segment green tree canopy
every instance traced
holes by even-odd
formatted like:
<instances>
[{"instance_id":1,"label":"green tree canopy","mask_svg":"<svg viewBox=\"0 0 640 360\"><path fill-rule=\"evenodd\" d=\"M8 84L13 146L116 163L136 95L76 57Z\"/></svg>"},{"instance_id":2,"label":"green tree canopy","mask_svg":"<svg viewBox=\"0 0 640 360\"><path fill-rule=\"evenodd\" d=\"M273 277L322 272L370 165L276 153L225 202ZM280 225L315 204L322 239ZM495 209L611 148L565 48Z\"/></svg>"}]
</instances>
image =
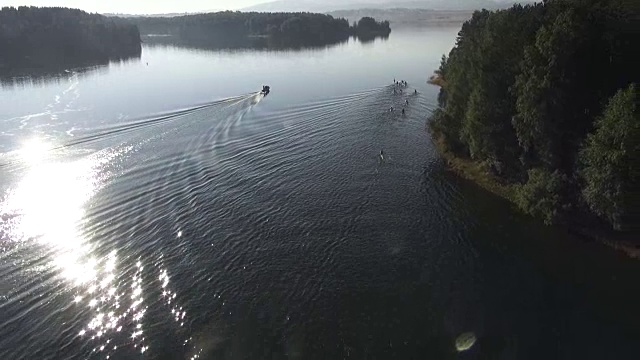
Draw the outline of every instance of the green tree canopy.
<instances>
[{"instance_id":1,"label":"green tree canopy","mask_svg":"<svg viewBox=\"0 0 640 360\"><path fill-rule=\"evenodd\" d=\"M627 203L633 194L630 180L638 170L638 162L602 149L580 151L586 140L590 149L606 143L604 135L622 126L632 135L630 120L622 120L622 110L611 110L625 108L630 114L629 95L625 106L616 98L606 105L609 98L631 83L640 83L639 36L640 20L631 1L579 0L550 0L539 3L496 11L476 11L460 30L454 47L435 72L433 83L439 85L438 108L431 116L430 129L445 150L487 165L504 182L513 184L518 190L518 204L526 211L551 223L577 216L586 216L583 204L587 202L592 211L616 224L622 223L629 212ZM579 157L591 161L584 171L587 182L586 189L579 172ZM621 161L604 166L604 158L596 162L595 153ZM631 140L624 141L626 157L634 152ZM606 192L599 183L609 186Z\"/></svg>"},{"instance_id":2,"label":"green tree canopy","mask_svg":"<svg viewBox=\"0 0 640 360\"><path fill-rule=\"evenodd\" d=\"M640 182L640 109L638 103L640 99L637 85L631 85L625 89L619 91L609 101L602 116L597 119L594 133L589 135L585 146L580 155L583 166L582 174L586 184L583 191L585 200L594 212L608 221L617 229L627 228L638 222L638 209L640 209L640 197L638 186Z\"/></svg>"}]
</instances>

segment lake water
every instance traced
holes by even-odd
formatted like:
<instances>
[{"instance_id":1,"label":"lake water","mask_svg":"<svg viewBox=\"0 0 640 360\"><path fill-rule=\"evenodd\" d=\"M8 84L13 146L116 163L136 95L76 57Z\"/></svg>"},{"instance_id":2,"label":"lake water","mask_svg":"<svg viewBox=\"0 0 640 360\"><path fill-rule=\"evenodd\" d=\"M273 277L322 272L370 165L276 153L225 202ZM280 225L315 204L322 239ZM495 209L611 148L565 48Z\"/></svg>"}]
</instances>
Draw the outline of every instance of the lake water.
<instances>
[{"instance_id":1,"label":"lake water","mask_svg":"<svg viewBox=\"0 0 640 360\"><path fill-rule=\"evenodd\" d=\"M575 239L561 229L546 228L514 211L511 206L447 172L426 131L426 118L436 106L437 89L424 82L456 41L457 27L395 30L388 39L365 43L353 41L321 49L281 51L250 50L218 51L146 45L141 58L88 69L74 69L47 76L2 79L0 95L0 359L130 358L293 359L379 358L384 359L624 359L637 357L640 313L639 264L605 247ZM477 340L468 351L456 350L457 336L470 331ZM393 77L410 82L403 94L392 94ZM265 83L273 90L266 98L257 93Z\"/></svg>"}]
</instances>

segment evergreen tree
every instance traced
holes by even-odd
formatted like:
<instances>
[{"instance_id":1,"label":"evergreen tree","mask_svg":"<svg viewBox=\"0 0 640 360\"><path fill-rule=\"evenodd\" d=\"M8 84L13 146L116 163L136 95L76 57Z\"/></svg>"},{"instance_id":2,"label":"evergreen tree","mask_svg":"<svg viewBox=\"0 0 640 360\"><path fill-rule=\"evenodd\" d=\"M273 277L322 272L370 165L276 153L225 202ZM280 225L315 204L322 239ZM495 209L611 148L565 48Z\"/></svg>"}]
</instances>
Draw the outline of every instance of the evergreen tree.
<instances>
[{"instance_id":1,"label":"evergreen tree","mask_svg":"<svg viewBox=\"0 0 640 360\"><path fill-rule=\"evenodd\" d=\"M629 198L638 198L636 182L639 168L637 146L630 138L639 139L637 128L630 125L637 108L631 106L630 89L612 99L604 111L605 103L621 88L640 81L639 38L637 34L640 24L631 1L579 0L550 0L533 5L515 5L509 9L497 11L478 11L462 26L453 49L444 57L431 82L440 86L437 109L432 114L429 126L435 138L444 150L488 165L502 182L514 185L518 205L526 212L552 223L586 215L584 201L593 212L607 219L619 230L630 222L631 207L638 205ZM579 175L580 159L584 164L583 177ZM622 140L621 127L628 134ZM585 141L589 144L585 150L580 150ZM597 121L596 114L605 114ZM596 126L596 132L587 138Z\"/></svg>"},{"instance_id":2,"label":"evergreen tree","mask_svg":"<svg viewBox=\"0 0 640 360\"><path fill-rule=\"evenodd\" d=\"M582 174L586 185L583 192L586 202L594 212L608 221L614 228L619 230L637 224L640 207L640 195L638 187L640 180L640 110L638 102L640 98L637 85L632 85L616 93L610 100L605 109L603 114L596 122L594 133L590 134L587 139L586 144L580 155L583 166Z\"/></svg>"}]
</instances>

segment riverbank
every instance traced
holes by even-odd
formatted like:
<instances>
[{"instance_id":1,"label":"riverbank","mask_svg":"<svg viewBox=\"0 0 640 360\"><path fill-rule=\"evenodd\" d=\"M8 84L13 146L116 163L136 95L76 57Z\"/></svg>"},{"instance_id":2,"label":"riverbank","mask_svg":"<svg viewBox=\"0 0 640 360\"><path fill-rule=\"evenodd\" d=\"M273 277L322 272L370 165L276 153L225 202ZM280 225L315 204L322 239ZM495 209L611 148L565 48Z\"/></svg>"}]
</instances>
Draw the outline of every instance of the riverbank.
<instances>
[{"instance_id":1,"label":"riverbank","mask_svg":"<svg viewBox=\"0 0 640 360\"><path fill-rule=\"evenodd\" d=\"M489 192L512 203L519 212L516 200L516 185L505 183L491 173L486 165L483 163L460 157L446 150L441 135L431 132L433 142L438 152L446 162L448 170L463 178L472 182ZM588 241L596 241L600 243L623 253L628 257L640 260L640 244L630 237L589 227L577 223L572 226L567 224L566 230Z\"/></svg>"},{"instance_id":2,"label":"riverbank","mask_svg":"<svg viewBox=\"0 0 640 360\"><path fill-rule=\"evenodd\" d=\"M494 176L490 173L485 165L481 163L459 157L445 150L441 136L436 134L432 134L434 142L438 151L447 163L448 168L459 176L468 180L472 181L484 189L515 204L515 191L512 185L502 183Z\"/></svg>"}]
</instances>

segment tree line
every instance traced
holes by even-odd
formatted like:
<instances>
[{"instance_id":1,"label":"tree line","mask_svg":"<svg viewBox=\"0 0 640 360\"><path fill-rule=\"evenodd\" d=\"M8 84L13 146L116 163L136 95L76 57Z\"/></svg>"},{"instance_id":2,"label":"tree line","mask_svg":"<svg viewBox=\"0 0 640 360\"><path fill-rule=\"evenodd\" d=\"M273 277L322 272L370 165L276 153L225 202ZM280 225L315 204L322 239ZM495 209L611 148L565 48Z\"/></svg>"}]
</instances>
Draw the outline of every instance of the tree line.
<instances>
[{"instance_id":1,"label":"tree line","mask_svg":"<svg viewBox=\"0 0 640 360\"><path fill-rule=\"evenodd\" d=\"M367 36L387 35L390 31L388 22L377 22L371 18L364 18L352 27L347 20L334 18L329 15L309 13L259 13L223 12L163 18L151 17L119 18L87 13L81 10L56 7L25 7L5 7L0 10L0 70L11 71L17 68L42 68L106 62L111 59L139 56L141 52L141 34L159 34L172 35L184 42L209 46L238 47L253 46L256 42L263 47L285 47L318 46L332 44L348 39L350 35Z\"/></svg>"},{"instance_id":2,"label":"tree line","mask_svg":"<svg viewBox=\"0 0 640 360\"><path fill-rule=\"evenodd\" d=\"M57 7L42 8L25 6L16 8L12 7L3 7L0 11L0 68L39 67L107 61L114 58L121 58L139 55L141 51L140 34L136 26L122 19L110 18L95 14L90 14L80 10Z\"/></svg>"},{"instance_id":3,"label":"tree line","mask_svg":"<svg viewBox=\"0 0 640 360\"><path fill-rule=\"evenodd\" d=\"M549 0L540 3L497 11L478 11L462 26L453 49L442 60L433 82L441 86L438 100L439 106L431 116L429 125L433 135L444 151L482 163L501 181L513 187L515 201L522 210L549 223L578 223L579 219L624 231L635 231L640 223L640 133L638 31L640 26L632 0Z\"/></svg>"},{"instance_id":4,"label":"tree line","mask_svg":"<svg viewBox=\"0 0 640 360\"><path fill-rule=\"evenodd\" d=\"M352 33L362 37L381 36L388 36L391 32L390 25L389 21L383 21L377 22L374 18L370 17L362 17L358 22L354 22L351 28Z\"/></svg>"},{"instance_id":5,"label":"tree line","mask_svg":"<svg viewBox=\"0 0 640 360\"><path fill-rule=\"evenodd\" d=\"M270 13L225 11L223 12L172 17L137 17L127 19L136 24L144 35L172 35L184 41L228 44L233 42L242 44L247 42L247 38L268 38L270 43L285 45L324 45L334 43L348 39L352 35L388 35L390 31L388 22L377 22L371 18L363 19L352 27L346 19L336 18L329 15L313 13Z\"/></svg>"}]
</instances>

